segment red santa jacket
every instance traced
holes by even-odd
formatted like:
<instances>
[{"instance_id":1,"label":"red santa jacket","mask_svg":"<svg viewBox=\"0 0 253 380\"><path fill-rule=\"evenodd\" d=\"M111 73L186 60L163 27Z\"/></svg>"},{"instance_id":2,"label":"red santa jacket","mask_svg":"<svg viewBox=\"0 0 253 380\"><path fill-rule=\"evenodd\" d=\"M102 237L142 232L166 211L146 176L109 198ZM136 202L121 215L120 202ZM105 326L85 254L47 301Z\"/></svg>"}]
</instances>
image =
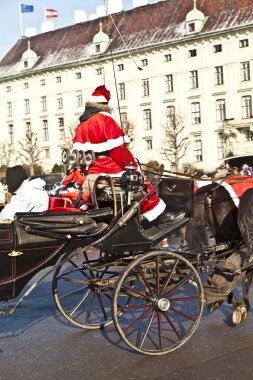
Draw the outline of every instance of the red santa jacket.
<instances>
[{"instance_id":1,"label":"red santa jacket","mask_svg":"<svg viewBox=\"0 0 253 380\"><path fill-rule=\"evenodd\" d=\"M81 122L76 131L73 143L73 149L88 151L86 150L92 150L97 154L98 158L96 159L95 163L90 166L88 172L90 174L107 174L120 176L123 172L126 165L131 162L137 166L133 157L126 145L130 140L109 113L105 112L99 112Z\"/></svg>"}]
</instances>

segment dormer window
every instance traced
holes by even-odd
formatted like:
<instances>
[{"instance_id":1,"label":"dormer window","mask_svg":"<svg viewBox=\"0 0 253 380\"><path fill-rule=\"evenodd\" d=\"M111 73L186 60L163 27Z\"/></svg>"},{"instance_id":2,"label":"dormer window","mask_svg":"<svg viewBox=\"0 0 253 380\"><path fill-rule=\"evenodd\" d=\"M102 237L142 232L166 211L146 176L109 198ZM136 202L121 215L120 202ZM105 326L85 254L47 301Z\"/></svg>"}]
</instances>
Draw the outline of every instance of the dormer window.
<instances>
[{"instance_id":1,"label":"dormer window","mask_svg":"<svg viewBox=\"0 0 253 380\"><path fill-rule=\"evenodd\" d=\"M204 26L207 19L207 17L205 17L204 13L197 9L196 5L196 1L198 0L193 0L194 4L194 5L193 9L189 12L187 13L185 21L185 26L186 34L194 33L198 33L201 32Z\"/></svg>"},{"instance_id":2,"label":"dormer window","mask_svg":"<svg viewBox=\"0 0 253 380\"><path fill-rule=\"evenodd\" d=\"M28 70L26 69L31 69L35 64L37 61L39 57L37 55L30 47L30 42L28 39L28 46L27 50L22 54L21 62L22 60L23 69Z\"/></svg>"},{"instance_id":3,"label":"dormer window","mask_svg":"<svg viewBox=\"0 0 253 380\"><path fill-rule=\"evenodd\" d=\"M94 36L92 43L93 43L93 48L94 54L99 54L104 53L107 49L110 43L110 39L108 35L102 31L102 22L100 22L99 27L100 28L98 33Z\"/></svg>"}]
</instances>

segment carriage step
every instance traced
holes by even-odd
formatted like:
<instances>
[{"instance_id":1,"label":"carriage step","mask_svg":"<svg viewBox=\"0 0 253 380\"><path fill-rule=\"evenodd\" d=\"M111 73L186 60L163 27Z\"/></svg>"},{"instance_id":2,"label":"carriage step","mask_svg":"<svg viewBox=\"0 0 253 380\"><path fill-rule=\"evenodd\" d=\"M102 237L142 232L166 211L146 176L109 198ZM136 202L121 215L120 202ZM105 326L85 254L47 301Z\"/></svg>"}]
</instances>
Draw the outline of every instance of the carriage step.
<instances>
[{"instance_id":1,"label":"carriage step","mask_svg":"<svg viewBox=\"0 0 253 380\"><path fill-rule=\"evenodd\" d=\"M160 241L170 233L175 231L180 228L184 226L188 223L189 219L190 218L185 217L181 219L174 221L174 222L164 226L163 228L159 228L155 226L154 226L149 229L142 231L142 233L147 239L155 241Z\"/></svg>"}]
</instances>

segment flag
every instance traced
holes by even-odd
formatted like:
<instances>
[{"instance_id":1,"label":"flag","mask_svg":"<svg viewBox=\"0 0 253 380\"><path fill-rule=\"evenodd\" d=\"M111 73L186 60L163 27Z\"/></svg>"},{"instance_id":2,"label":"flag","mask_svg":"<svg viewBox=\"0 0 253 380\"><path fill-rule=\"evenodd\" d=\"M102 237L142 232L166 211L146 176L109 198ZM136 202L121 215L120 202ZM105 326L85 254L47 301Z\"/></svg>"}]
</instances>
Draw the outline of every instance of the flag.
<instances>
[{"instance_id":1,"label":"flag","mask_svg":"<svg viewBox=\"0 0 253 380\"><path fill-rule=\"evenodd\" d=\"M58 12L56 10L52 9L45 9L45 17L48 18L54 18L58 17Z\"/></svg>"},{"instance_id":2,"label":"flag","mask_svg":"<svg viewBox=\"0 0 253 380\"><path fill-rule=\"evenodd\" d=\"M21 8L21 13L26 13L35 11L34 10L34 9L33 5L20 4Z\"/></svg>"}]
</instances>

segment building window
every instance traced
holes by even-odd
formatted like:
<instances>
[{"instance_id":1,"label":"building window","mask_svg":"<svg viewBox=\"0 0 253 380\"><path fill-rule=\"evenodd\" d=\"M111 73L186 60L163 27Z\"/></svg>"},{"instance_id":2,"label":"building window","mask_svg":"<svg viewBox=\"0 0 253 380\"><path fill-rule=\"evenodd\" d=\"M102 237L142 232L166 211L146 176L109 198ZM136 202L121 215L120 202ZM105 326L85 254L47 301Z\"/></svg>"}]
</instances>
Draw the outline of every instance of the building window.
<instances>
[{"instance_id":1,"label":"building window","mask_svg":"<svg viewBox=\"0 0 253 380\"><path fill-rule=\"evenodd\" d=\"M56 83L61 83L62 79L61 76L57 76L56 79Z\"/></svg>"},{"instance_id":2,"label":"building window","mask_svg":"<svg viewBox=\"0 0 253 380\"><path fill-rule=\"evenodd\" d=\"M188 26L188 31L190 32L194 32L195 30L195 23L193 22L191 23L189 23Z\"/></svg>"},{"instance_id":3,"label":"building window","mask_svg":"<svg viewBox=\"0 0 253 380\"><path fill-rule=\"evenodd\" d=\"M48 125L48 121L46 120L42 120L42 127L43 137L43 141L49 141L49 134Z\"/></svg>"},{"instance_id":4,"label":"building window","mask_svg":"<svg viewBox=\"0 0 253 380\"><path fill-rule=\"evenodd\" d=\"M40 85L43 86L44 86L46 82L45 83L45 79L41 79L40 81Z\"/></svg>"},{"instance_id":5,"label":"building window","mask_svg":"<svg viewBox=\"0 0 253 380\"><path fill-rule=\"evenodd\" d=\"M166 76L165 84L166 86L166 90L164 91L169 92L173 92L174 88L173 87L173 75L171 74L167 75Z\"/></svg>"},{"instance_id":6,"label":"building window","mask_svg":"<svg viewBox=\"0 0 253 380\"><path fill-rule=\"evenodd\" d=\"M252 99L250 95L246 96L243 96L242 99L242 118L245 119L252 118Z\"/></svg>"},{"instance_id":7,"label":"building window","mask_svg":"<svg viewBox=\"0 0 253 380\"><path fill-rule=\"evenodd\" d=\"M148 96L150 95L149 86L149 81L148 79L144 79L143 81L142 79L142 95L144 96Z\"/></svg>"},{"instance_id":8,"label":"building window","mask_svg":"<svg viewBox=\"0 0 253 380\"><path fill-rule=\"evenodd\" d=\"M247 129L245 130L244 131L245 137L245 141L253 141L253 132L248 129Z\"/></svg>"},{"instance_id":9,"label":"building window","mask_svg":"<svg viewBox=\"0 0 253 380\"><path fill-rule=\"evenodd\" d=\"M26 122L25 125L25 132L27 136L28 134L28 137L31 133L31 122Z\"/></svg>"},{"instance_id":10,"label":"building window","mask_svg":"<svg viewBox=\"0 0 253 380\"><path fill-rule=\"evenodd\" d=\"M225 99L220 99L216 100L216 120L217 122L224 121L226 118L226 114Z\"/></svg>"},{"instance_id":11,"label":"building window","mask_svg":"<svg viewBox=\"0 0 253 380\"><path fill-rule=\"evenodd\" d=\"M100 44L96 44L98 45L95 45L95 52L98 53L100 52Z\"/></svg>"},{"instance_id":12,"label":"building window","mask_svg":"<svg viewBox=\"0 0 253 380\"><path fill-rule=\"evenodd\" d=\"M47 111L47 107L46 96L42 96L41 99L41 111Z\"/></svg>"},{"instance_id":13,"label":"building window","mask_svg":"<svg viewBox=\"0 0 253 380\"><path fill-rule=\"evenodd\" d=\"M9 143L9 144L13 144L14 142L14 131L13 124L9 124L8 127Z\"/></svg>"},{"instance_id":14,"label":"building window","mask_svg":"<svg viewBox=\"0 0 253 380\"><path fill-rule=\"evenodd\" d=\"M197 50L196 49L192 49L188 51L188 56L191 57L196 57L197 55Z\"/></svg>"},{"instance_id":15,"label":"building window","mask_svg":"<svg viewBox=\"0 0 253 380\"><path fill-rule=\"evenodd\" d=\"M30 112L30 104L29 99L25 99L24 102L24 108L25 108L24 112L25 114L29 114Z\"/></svg>"},{"instance_id":16,"label":"building window","mask_svg":"<svg viewBox=\"0 0 253 380\"><path fill-rule=\"evenodd\" d=\"M248 47L249 46L249 42L248 39L243 39L239 41L239 47L241 48Z\"/></svg>"},{"instance_id":17,"label":"building window","mask_svg":"<svg viewBox=\"0 0 253 380\"><path fill-rule=\"evenodd\" d=\"M171 54L167 54L165 55L164 56L164 61L167 62L172 61L172 55Z\"/></svg>"},{"instance_id":18,"label":"building window","mask_svg":"<svg viewBox=\"0 0 253 380\"><path fill-rule=\"evenodd\" d=\"M77 90L76 93L76 106L79 107L83 105L82 90Z\"/></svg>"},{"instance_id":19,"label":"building window","mask_svg":"<svg viewBox=\"0 0 253 380\"><path fill-rule=\"evenodd\" d=\"M7 115L8 117L12 116L12 102L7 102Z\"/></svg>"},{"instance_id":20,"label":"building window","mask_svg":"<svg viewBox=\"0 0 253 380\"><path fill-rule=\"evenodd\" d=\"M241 78L241 82L245 81L249 81L250 79L250 62L248 61L244 62L241 62L240 64Z\"/></svg>"},{"instance_id":21,"label":"building window","mask_svg":"<svg viewBox=\"0 0 253 380\"><path fill-rule=\"evenodd\" d=\"M46 149L45 150L45 158L50 158L50 149L48 148Z\"/></svg>"},{"instance_id":22,"label":"building window","mask_svg":"<svg viewBox=\"0 0 253 380\"><path fill-rule=\"evenodd\" d=\"M122 64L118 64L118 71L123 71L124 69L124 65Z\"/></svg>"},{"instance_id":23,"label":"building window","mask_svg":"<svg viewBox=\"0 0 253 380\"><path fill-rule=\"evenodd\" d=\"M29 87L29 86L28 82L24 82L23 84L23 88L26 89L30 88Z\"/></svg>"},{"instance_id":24,"label":"building window","mask_svg":"<svg viewBox=\"0 0 253 380\"><path fill-rule=\"evenodd\" d=\"M202 145L202 139L201 141L200 137L195 137L195 140L193 142L193 160L196 162L201 162L203 160Z\"/></svg>"},{"instance_id":25,"label":"building window","mask_svg":"<svg viewBox=\"0 0 253 380\"><path fill-rule=\"evenodd\" d=\"M148 66L148 59L142 59L141 62L142 66Z\"/></svg>"},{"instance_id":26,"label":"building window","mask_svg":"<svg viewBox=\"0 0 253 380\"><path fill-rule=\"evenodd\" d=\"M201 122L200 105L200 103L198 102L193 102L191 105L191 116L192 124L200 124Z\"/></svg>"},{"instance_id":27,"label":"building window","mask_svg":"<svg viewBox=\"0 0 253 380\"><path fill-rule=\"evenodd\" d=\"M58 94L56 96L58 97L56 98L57 104L57 108L58 110L63 109L63 101L62 94Z\"/></svg>"},{"instance_id":28,"label":"building window","mask_svg":"<svg viewBox=\"0 0 253 380\"><path fill-rule=\"evenodd\" d=\"M64 123L64 119L65 118L61 117L59 118L58 119L59 135L59 139L62 140L66 139L65 138L65 132Z\"/></svg>"},{"instance_id":29,"label":"building window","mask_svg":"<svg viewBox=\"0 0 253 380\"><path fill-rule=\"evenodd\" d=\"M119 100L123 100L126 99L125 92L125 83L119 83L118 86L119 96Z\"/></svg>"},{"instance_id":30,"label":"building window","mask_svg":"<svg viewBox=\"0 0 253 380\"><path fill-rule=\"evenodd\" d=\"M222 50L222 45L220 44L216 44L218 45L214 45L213 48L213 52L216 53L223 51Z\"/></svg>"},{"instance_id":31,"label":"building window","mask_svg":"<svg viewBox=\"0 0 253 380\"><path fill-rule=\"evenodd\" d=\"M102 75L102 68L98 68L97 70L96 68L96 75Z\"/></svg>"},{"instance_id":32,"label":"building window","mask_svg":"<svg viewBox=\"0 0 253 380\"><path fill-rule=\"evenodd\" d=\"M76 80L77 79L81 79L81 72L76 72L75 75Z\"/></svg>"},{"instance_id":33,"label":"building window","mask_svg":"<svg viewBox=\"0 0 253 380\"><path fill-rule=\"evenodd\" d=\"M222 159L225 158L225 142L224 137L221 132L220 134L219 132L217 141L218 153L218 159Z\"/></svg>"},{"instance_id":34,"label":"building window","mask_svg":"<svg viewBox=\"0 0 253 380\"><path fill-rule=\"evenodd\" d=\"M169 126L173 123L175 122L175 106L167 106L166 109L166 114L167 126Z\"/></svg>"},{"instance_id":35,"label":"building window","mask_svg":"<svg viewBox=\"0 0 253 380\"><path fill-rule=\"evenodd\" d=\"M7 86L6 88L6 92L11 92L11 86Z\"/></svg>"},{"instance_id":36,"label":"building window","mask_svg":"<svg viewBox=\"0 0 253 380\"><path fill-rule=\"evenodd\" d=\"M25 69L28 68L28 61L24 61L24 67Z\"/></svg>"},{"instance_id":37,"label":"building window","mask_svg":"<svg viewBox=\"0 0 253 380\"><path fill-rule=\"evenodd\" d=\"M127 114L126 112L122 112L121 114L120 112L120 117L122 129L126 132L127 122L128 121L127 118Z\"/></svg>"},{"instance_id":38,"label":"building window","mask_svg":"<svg viewBox=\"0 0 253 380\"><path fill-rule=\"evenodd\" d=\"M148 130L152 129L151 114L151 110L149 109L145 109L143 112L143 122L144 130Z\"/></svg>"},{"instance_id":39,"label":"building window","mask_svg":"<svg viewBox=\"0 0 253 380\"><path fill-rule=\"evenodd\" d=\"M223 66L216 66L214 69L214 81L215 85L220 85L224 84L223 73Z\"/></svg>"},{"instance_id":40,"label":"building window","mask_svg":"<svg viewBox=\"0 0 253 380\"><path fill-rule=\"evenodd\" d=\"M192 70L194 71L190 71L190 89L194 89L198 88L198 71L196 70Z\"/></svg>"},{"instance_id":41,"label":"building window","mask_svg":"<svg viewBox=\"0 0 253 380\"><path fill-rule=\"evenodd\" d=\"M145 143L146 147L145 145L145 150L152 150L153 148L152 143L152 139L144 139Z\"/></svg>"}]
</instances>

